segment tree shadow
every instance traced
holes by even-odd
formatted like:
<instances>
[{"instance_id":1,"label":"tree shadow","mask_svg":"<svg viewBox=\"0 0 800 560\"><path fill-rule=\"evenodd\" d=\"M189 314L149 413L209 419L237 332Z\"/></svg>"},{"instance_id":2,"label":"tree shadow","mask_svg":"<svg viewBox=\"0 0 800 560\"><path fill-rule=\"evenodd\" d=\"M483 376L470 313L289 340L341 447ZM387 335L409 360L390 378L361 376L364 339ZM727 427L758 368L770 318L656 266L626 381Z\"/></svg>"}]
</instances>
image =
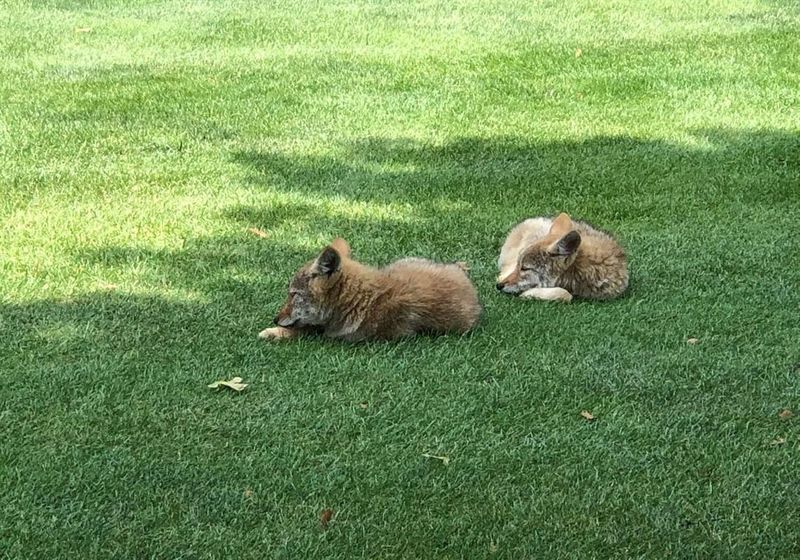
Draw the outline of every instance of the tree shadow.
<instances>
[{"instance_id":1,"label":"tree shadow","mask_svg":"<svg viewBox=\"0 0 800 560\"><path fill-rule=\"evenodd\" d=\"M5 464L15 499L42 519L78 518L76 536L95 524L75 503L92 499L102 515L124 528L131 510L152 509L155 520L176 523L170 508L193 508L199 499L211 521L226 515L234 525L243 514L239 482L254 479L289 504L312 500L357 477L390 430L410 446L426 445L444 433L470 448L465 433L484 435L486 426L514 435L524 417L532 425L548 415L530 403L535 400L554 410L568 410L589 396L623 416L664 408L681 413L680 400L740 416L741 402L758 398L749 408L775 407L791 381L783 365L798 362L794 342L797 303L800 136L785 131L698 131L683 147L657 140L601 137L578 142L532 142L519 138L465 138L442 144L372 138L332 148L328 155L242 151L231 156L244 166L251 197L224 210L218 218L232 226L228 234L188 239L180 249L110 246L74 253L76 270L102 278L111 272L132 282L70 299L0 304L0 361L12 386L0 408L0 463ZM348 237L359 260L378 265L409 255L469 261L486 312L475 334L353 346L316 339L268 345L254 337L269 321L293 272L336 234ZM630 255L633 282L629 297L613 302L554 306L499 296L493 288L496 255L508 229L522 218L564 210L618 233ZM207 382L237 376L261 386L251 393L208 395ZM317 474L350 452L356 465L341 463L338 477L320 491ZM689 333L702 339L699 348L683 343ZM549 417L549 429L564 429L561 417ZM502 436L496 446L519 445L513 436ZM127 502L120 505L119 481L128 489ZM419 477L411 470L404 474L413 488ZM196 491L223 484L219 494ZM265 238L246 231L252 227L263 230ZM461 433L448 422L469 426ZM746 355L733 346L747 343Z\"/></svg>"},{"instance_id":2,"label":"tree shadow","mask_svg":"<svg viewBox=\"0 0 800 560\"><path fill-rule=\"evenodd\" d=\"M796 182L800 158L800 140L796 134L780 131L735 131L715 129L694 131L688 145L675 145L662 140L646 140L627 137L599 137L578 141L532 143L526 139L510 137L456 139L445 144L428 144L408 139L369 138L333 148L329 154L312 156L283 151L239 151L232 156L251 171L246 181L255 188L366 202L404 202L412 204L417 215L424 219L439 220L443 213L465 213L470 220L495 219L498 214L518 218L569 209L579 216L623 223L630 218L668 223L683 212L700 213L721 203L763 207L797 203Z\"/></svg>"},{"instance_id":3,"label":"tree shadow","mask_svg":"<svg viewBox=\"0 0 800 560\"><path fill-rule=\"evenodd\" d=\"M122 286L70 300L0 305L3 356L8 363L50 371L68 361L80 369L95 362L95 373L125 364L124 356L135 356L136 365L165 363L181 368L172 358L181 355L190 370L200 363L231 370L253 351L288 356L283 350L265 349L253 336L267 324L283 299L287 279L331 238L341 234L351 240L356 258L378 266L407 255L469 261L485 310L481 332L494 332L501 323L533 313L546 317L552 308L521 304L493 293L496 254L507 230L522 218L565 210L618 233L630 254L632 281L628 297L614 303L586 304L598 308L583 315L631 313L631 306L654 301L677 309L693 304L698 313L713 309L721 285L754 306L793 301L792 286L798 281L797 230L800 176L800 137L786 131L697 130L690 145L679 146L662 141L607 136L576 142L532 142L519 138L462 138L443 144L426 144L407 139L365 139L332 149L329 155L306 156L283 152L240 151L231 156L247 168L246 182L255 194L248 202L226 208L220 218L235 225L238 233L189 239L180 249L162 250L131 246L112 246L75 253L76 266L98 276L136 270L136 284L176 296L141 295ZM250 226L262 229L265 239L246 231ZM269 195L268 202L258 204L261 193Z\"/></svg>"},{"instance_id":4,"label":"tree shadow","mask_svg":"<svg viewBox=\"0 0 800 560\"><path fill-rule=\"evenodd\" d=\"M4 330L28 331L66 314L75 325L98 319L96 346L115 353L130 345L150 348L152 358L178 342L162 345L161 325L172 325L175 333L190 325L223 340L233 324L252 333L267 320L282 299L287 279L329 239L340 234L350 239L356 258L378 265L408 255L468 261L489 313L499 303L492 287L497 251L508 229L524 217L567 211L618 233L629 252L633 273L632 292L635 297L681 298L705 295L705 287L725 278L746 288L761 281L764 272L753 272L766 259L771 261L778 295L786 295L796 257L800 172L800 136L786 131L697 130L685 145L626 137L598 137L580 141L534 142L521 138L460 138L440 145L407 139L368 138L332 148L329 154L312 156L283 151L238 151L230 156L246 168L246 184L256 193L269 193L269 202L234 205L223 211L221 218L239 227L239 234L189 239L181 249L167 251L118 245L76 253L76 265L102 272L138 266L145 285L174 287L197 295L196 301L183 302L111 292L89 294L72 302L42 302L1 306ZM693 294L678 292L687 272L693 274ZM254 226L266 232L263 240L245 231ZM709 233L723 237L721 244L708 245ZM766 223L773 230L771 236L760 235ZM124 330L113 318L125 317ZM156 328L148 336L144 324Z\"/></svg>"}]
</instances>

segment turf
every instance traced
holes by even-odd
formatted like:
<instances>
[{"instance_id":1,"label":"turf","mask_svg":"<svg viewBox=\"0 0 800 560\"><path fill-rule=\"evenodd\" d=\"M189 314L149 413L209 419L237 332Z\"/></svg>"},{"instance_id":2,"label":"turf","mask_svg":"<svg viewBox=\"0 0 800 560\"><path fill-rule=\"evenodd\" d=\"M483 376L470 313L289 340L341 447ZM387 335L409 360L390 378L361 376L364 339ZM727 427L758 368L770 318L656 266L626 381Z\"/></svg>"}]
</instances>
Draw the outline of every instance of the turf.
<instances>
[{"instance_id":1,"label":"turf","mask_svg":"<svg viewBox=\"0 0 800 560\"><path fill-rule=\"evenodd\" d=\"M711 0L699 2L455 0L389 1L2 1L0 8L0 439L0 555L10 558L787 558L800 556L800 470L800 256L800 7L794 2ZM471 334L351 346L315 339L272 345L255 339L282 301L289 276L335 235L348 238L359 260L378 265L408 255L469 261L485 308L481 326ZM633 281L627 297L614 302L557 305L506 298L494 292L495 259L506 232L521 218L560 211L615 232L628 250ZM250 384L245 393L213 392L206 384L238 375ZM323 509L334 511L326 530L319 519Z\"/></svg>"}]
</instances>

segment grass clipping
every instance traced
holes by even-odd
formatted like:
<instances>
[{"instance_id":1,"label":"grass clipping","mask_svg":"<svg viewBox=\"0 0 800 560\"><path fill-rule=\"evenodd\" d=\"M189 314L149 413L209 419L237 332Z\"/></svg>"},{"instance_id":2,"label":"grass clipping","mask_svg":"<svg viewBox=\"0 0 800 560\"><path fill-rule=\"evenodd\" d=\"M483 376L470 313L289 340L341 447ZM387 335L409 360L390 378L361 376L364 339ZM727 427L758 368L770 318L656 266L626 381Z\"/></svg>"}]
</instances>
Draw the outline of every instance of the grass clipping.
<instances>
[{"instance_id":1,"label":"grass clipping","mask_svg":"<svg viewBox=\"0 0 800 560\"><path fill-rule=\"evenodd\" d=\"M249 384L242 383L242 377L235 377L227 381L223 380L217 381L208 385L208 387L213 389L217 389L221 387L227 387L237 392L243 391Z\"/></svg>"}]
</instances>

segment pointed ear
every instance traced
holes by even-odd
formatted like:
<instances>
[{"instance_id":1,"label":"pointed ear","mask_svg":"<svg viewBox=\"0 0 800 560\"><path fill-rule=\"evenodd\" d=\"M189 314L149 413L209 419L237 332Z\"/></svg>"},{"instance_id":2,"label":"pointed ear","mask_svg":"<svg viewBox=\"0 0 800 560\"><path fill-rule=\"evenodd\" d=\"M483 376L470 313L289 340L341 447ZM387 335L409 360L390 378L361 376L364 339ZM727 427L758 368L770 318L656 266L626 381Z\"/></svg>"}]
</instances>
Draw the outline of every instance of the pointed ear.
<instances>
[{"instance_id":1,"label":"pointed ear","mask_svg":"<svg viewBox=\"0 0 800 560\"><path fill-rule=\"evenodd\" d=\"M569 215L565 213L561 213L554 219L549 232L551 234L564 235L572 230L572 221Z\"/></svg>"},{"instance_id":2,"label":"pointed ear","mask_svg":"<svg viewBox=\"0 0 800 560\"><path fill-rule=\"evenodd\" d=\"M314 271L322 275L328 276L339 270L341 263L341 258L339 252L331 246L327 246L319 256L314 264Z\"/></svg>"},{"instance_id":3,"label":"pointed ear","mask_svg":"<svg viewBox=\"0 0 800 560\"><path fill-rule=\"evenodd\" d=\"M576 252L581 242L580 234L576 231L571 231L549 246L548 248L548 253L550 256L563 257L569 256Z\"/></svg>"},{"instance_id":4,"label":"pointed ear","mask_svg":"<svg viewBox=\"0 0 800 560\"><path fill-rule=\"evenodd\" d=\"M334 248L338 252L341 257L345 258L349 258L351 252L349 244L342 238L336 238L331 242L330 247Z\"/></svg>"}]
</instances>

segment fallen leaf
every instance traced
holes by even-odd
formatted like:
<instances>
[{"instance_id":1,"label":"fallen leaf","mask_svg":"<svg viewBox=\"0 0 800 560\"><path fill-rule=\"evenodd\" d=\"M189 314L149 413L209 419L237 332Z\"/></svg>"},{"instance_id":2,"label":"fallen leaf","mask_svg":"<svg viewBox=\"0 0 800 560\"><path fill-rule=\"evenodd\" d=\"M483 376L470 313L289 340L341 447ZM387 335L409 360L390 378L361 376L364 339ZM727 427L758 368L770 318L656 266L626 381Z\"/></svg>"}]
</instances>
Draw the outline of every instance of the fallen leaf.
<instances>
[{"instance_id":1,"label":"fallen leaf","mask_svg":"<svg viewBox=\"0 0 800 560\"><path fill-rule=\"evenodd\" d=\"M240 392L245 389L249 385L242 383L242 377L234 377L228 381L220 380L208 385L209 388L216 389L220 387L220 386L224 386L234 390Z\"/></svg>"},{"instance_id":2,"label":"fallen leaf","mask_svg":"<svg viewBox=\"0 0 800 560\"><path fill-rule=\"evenodd\" d=\"M492 555L493 554L497 553L499 548L497 543L493 541L491 541L489 547L489 551Z\"/></svg>"},{"instance_id":3,"label":"fallen leaf","mask_svg":"<svg viewBox=\"0 0 800 560\"><path fill-rule=\"evenodd\" d=\"M362 409L367 409L369 405L368 406L368 402L364 401L364 402L359 403L359 407Z\"/></svg>"},{"instance_id":4,"label":"fallen leaf","mask_svg":"<svg viewBox=\"0 0 800 560\"><path fill-rule=\"evenodd\" d=\"M88 27L85 27L81 28L76 28L75 31L77 33L88 33L92 31L92 28Z\"/></svg>"},{"instance_id":5,"label":"fallen leaf","mask_svg":"<svg viewBox=\"0 0 800 560\"><path fill-rule=\"evenodd\" d=\"M770 442L770 445L776 446L778 445L782 445L784 444L786 440L782 437L779 437Z\"/></svg>"},{"instance_id":6,"label":"fallen leaf","mask_svg":"<svg viewBox=\"0 0 800 560\"><path fill-rule=\"evenodd\" d=\"M332 519L334 515L333 510L329 509L325 509L321 511L320 517L320 521L323 529L327 529L329 523Z\"/></svg>"},{"instance_id":7,"label":"fallen leaf","mask_svg":"<svg viewBox=\"0 0 800 560\"><path fill-rule=\"evenodd\" d=\"M585 411L581 411L580 416L581 416L588 421L592 421L596 419L595 418L592 414L591 412L584 410Z\"/></svg>"},{"instance_id":8,"label":"fallen leaf","mask_svg":"<svg viewBox=\"0 0 800 560\"><path fill-rule=\"evenodd\" d=\"M252 498L254 494L253 490L249 488L248 488L244 490L243 494L245 498Z\"/></svg>"},{"instance_id":9,"label":"fallen leaf","mask_svg":"<svg viewBox=\"0 0 800 560\"><path fill-rule=\"evenodd\" d=\"M575 57L578 58L582 56L582 49L578 48L577 48L575 52Z\"/></svg>"},{"instance_id":10,"label":"fallen leaf","mask_svg":"<svg viewBox=\"0 0 800 560\"><path fill-rule=\"evenodd\" d=\"M442 462L443 465L445 466L449 465L450 460L448 456L439 456L426 453L423 453L422 456L427 458L436 459Z\"/></svg>"},{"instance_id":11,"label":"fallen leaf","mask_svg":"<svg viewBox=\"0 0 800 560\"><path fill-rule=\"evenodd\" d=\"M695 345L699 343L699 339L695 338L688 338L686 341L687 344L691 345Z\"/></svg>"},{"instance_id":12,"label":"fallen leaf","mask_svg":"<svg viewBox=\"0 0 800 560\"><path fill-rule=\"evenodd\" d=\"M787 420L793 416L793 412L791 410L787 409L783 409L778 415L780 419L785 420Z\"/></svg>"},{"instance_id":13,"label":"fallen leaf","mask_svg":"<svg viewBox=\"0 0 800 560\"><path fill-rule=\"evenodd\" d=\"M256 236L262 238L267 238L269 237L269 233L261 229L255 227L251 227L247 229L247 231Z\"/></svg>"}]
</instances>

